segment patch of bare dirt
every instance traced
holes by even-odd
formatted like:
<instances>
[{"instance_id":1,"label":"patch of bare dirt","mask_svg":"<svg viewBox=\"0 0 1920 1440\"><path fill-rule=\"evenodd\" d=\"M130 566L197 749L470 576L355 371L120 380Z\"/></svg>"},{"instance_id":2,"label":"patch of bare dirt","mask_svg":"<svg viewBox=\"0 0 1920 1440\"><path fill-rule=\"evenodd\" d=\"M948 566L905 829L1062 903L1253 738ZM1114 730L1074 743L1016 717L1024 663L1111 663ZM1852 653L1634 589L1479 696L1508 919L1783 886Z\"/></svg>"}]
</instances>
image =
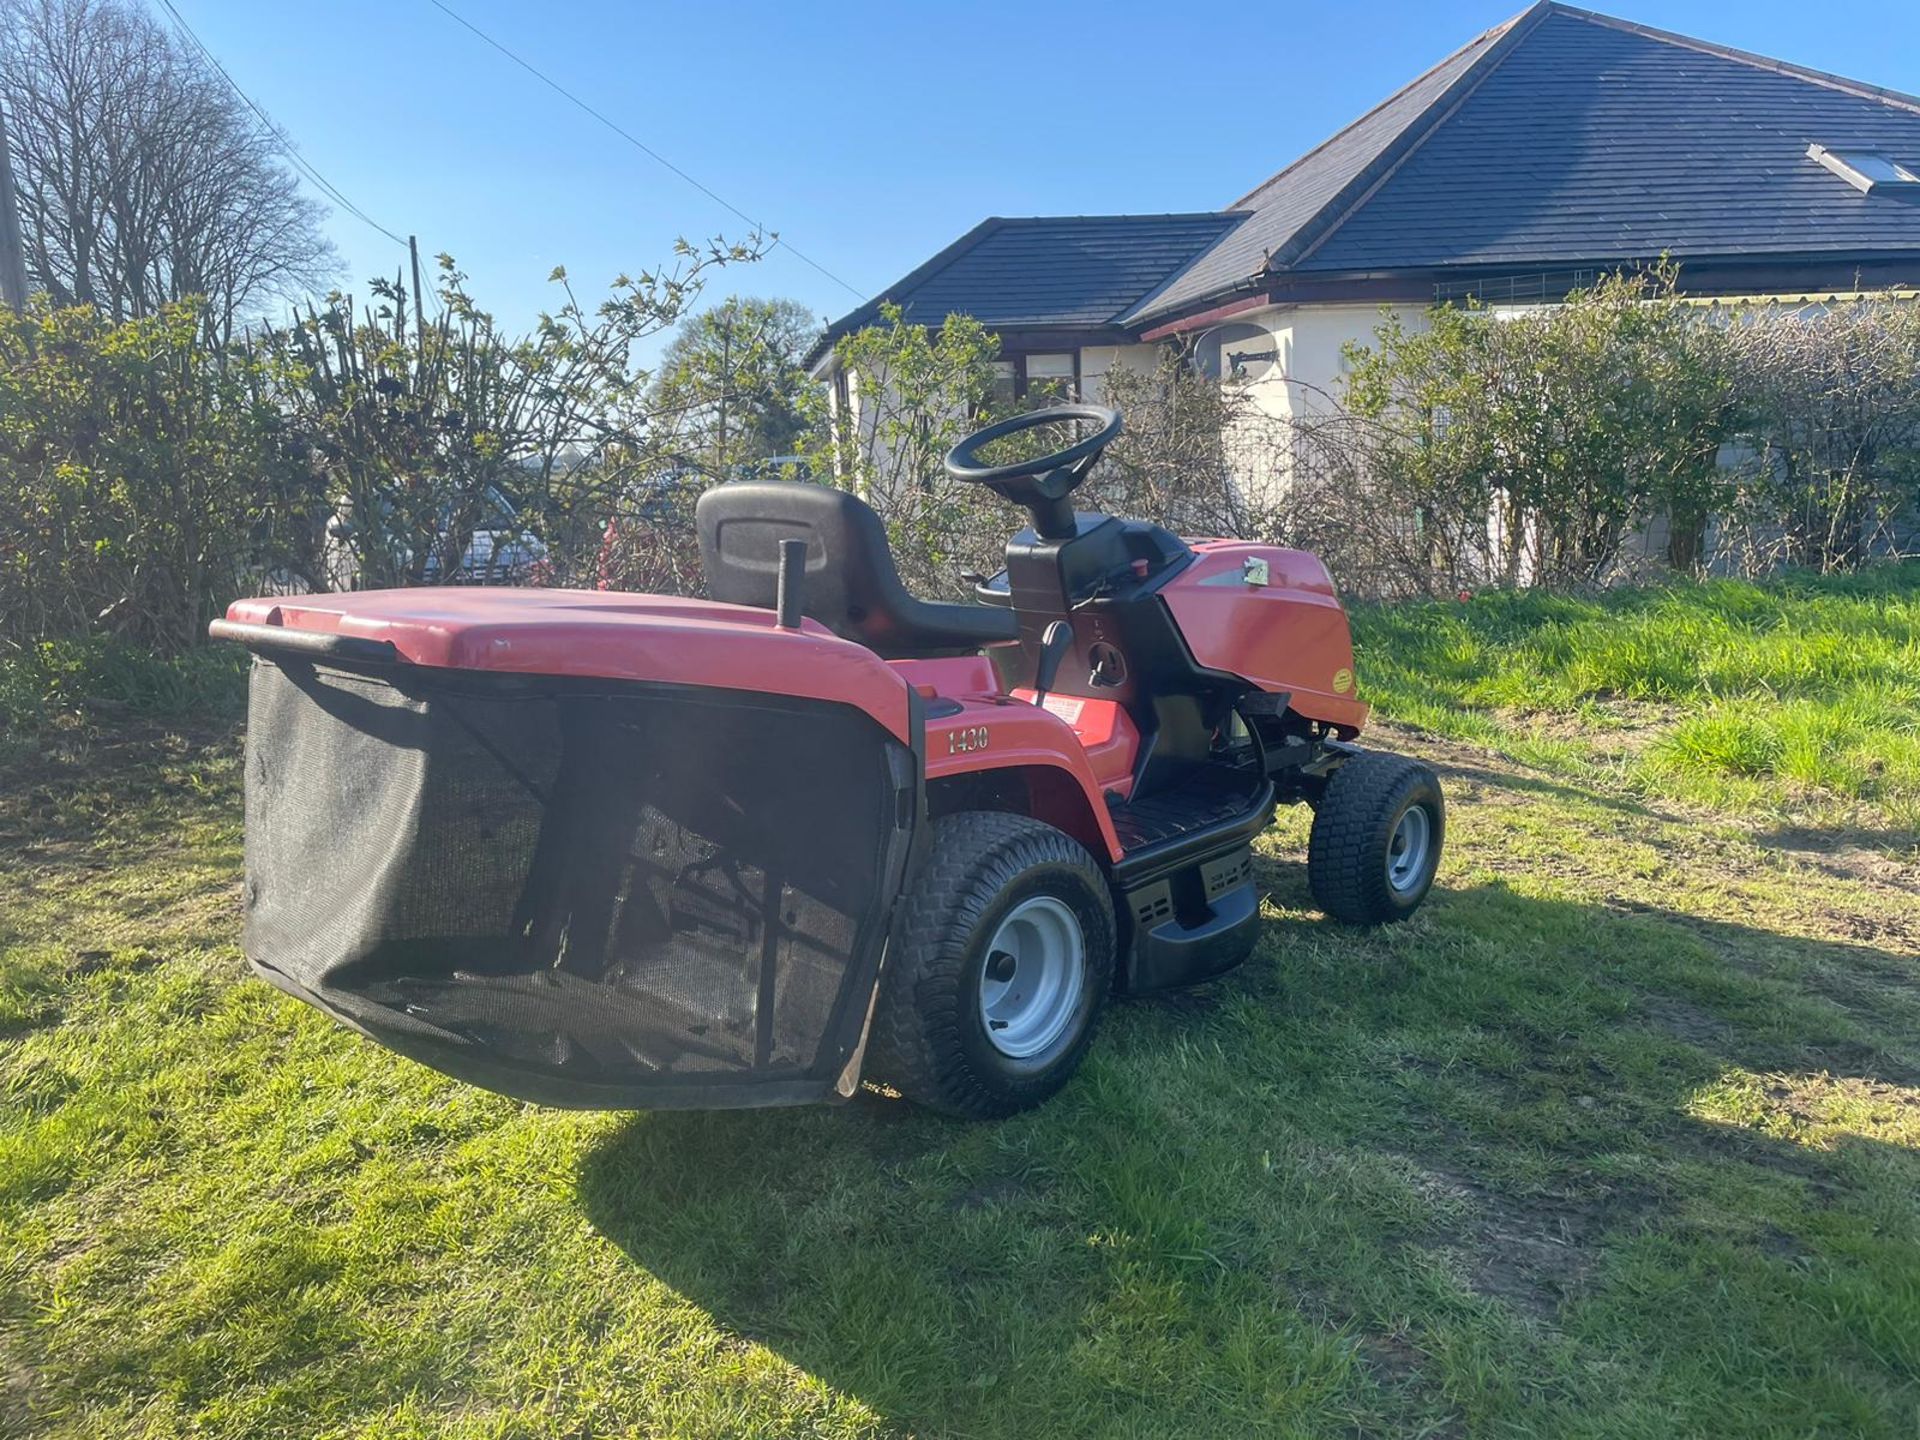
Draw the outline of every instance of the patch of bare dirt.
<instances>
[{"instance_id":1,"label":"patch of bare dirt","mask_svg":"<svg viewBox=\"0 0 1920 1440\"><path fill-rule=\"evenodd\" d=\"M1383 1389L1429 1402L1433 1409L1451 1410L1437 1384L1425 1372L1429 1357L1406 1330L1369 1325L1363 1318L1313 1286L1288 1283L1290 1297L1304 1315L1322 1328L1344 1332L1350 1337L1356 1357ZM1462 1418L1451 1412L1420 1434L1450 1438L1467 1434ZM1362 1425L1355 1433L1365 1437L1388 1434Z\"/></svg>"},{"instance_id":2,"label":"patch of bare dirt","mask_svg":"<svg viewBox=\"0 0 1920 1440\"><path fill-rule=\"evenodd\" d=\"M1641 997L1639 1008L1651 1027L1685 1043L1704 1049L1723 1050L1737 1038L1737 1031L1723 1020L1689 1001L1670 995L1648 993Z\"/></svg>"},{"instance_id":3,"label":"patch of bare dirt","mask_svg":"<svg viewBox=\"0 0 1920 1440\"><path fill-rule=\"evenodd\" d=\"M1768 1084L1765 1091L1768 1100L1781 1111L1796 1120L1809 1125L1824 1124L1828 1118L1817 1101L1838 1094L1852 1100L1904 1109L1914 1103L1912 1088L1879 1077L1842 1076L1823 1078L1818 1085L1790 1083L1787 1077L1777 1077Z\"/></svg>"},{"instance_id":4,"label":"patch of bare dirt","mask_svg":"<svg viewBox=\"0 0 1920 1440\"><path fill-rule=\"evenodd\" d=\"M1916 911L1920 909L1920 834L1895 826L1852 825L1829 828L1790 825L1754 829L1754 841L1784 861L1839 880L1902 891L1914 897Z\"/></svg>"},{"instance_id":5,"label":"patch of bare dirt","mask_svg":"<svg viewBox=\"0 0 1920 1440\"><path fill-rule=\"evenodd\" d=\"M1457 1258L1465 1280L1477 1294L1503 1302L1537 1321L1550 1324L1567 1302L1581 1291L1596 1261L1603 1236L1635 1227L1656 1202L1656 1196L1623 1183L1594 1177L1590 1186L1520 1192L1426 1163L1416 1162L1419 1187L1451 1209L1462 1211L1470 1218L1443 1238L1441 1249Z\"/></svg>"},{"instance_id":6,"label":"patch of bare dirt","mask_svg":"<svg viewBox=\"0 0 1920 1440\"><path fill-rule=\"evenodd\" d=\"M1675 726L1674 708L1660 703L1611 698L1589 700L1584 713L1552 712L1532 712L1512 717L1525 723L1535 734L1545 738L1579 742L1600 756L1615 759L1637 757Z\"/></svg>"}]
</instances>

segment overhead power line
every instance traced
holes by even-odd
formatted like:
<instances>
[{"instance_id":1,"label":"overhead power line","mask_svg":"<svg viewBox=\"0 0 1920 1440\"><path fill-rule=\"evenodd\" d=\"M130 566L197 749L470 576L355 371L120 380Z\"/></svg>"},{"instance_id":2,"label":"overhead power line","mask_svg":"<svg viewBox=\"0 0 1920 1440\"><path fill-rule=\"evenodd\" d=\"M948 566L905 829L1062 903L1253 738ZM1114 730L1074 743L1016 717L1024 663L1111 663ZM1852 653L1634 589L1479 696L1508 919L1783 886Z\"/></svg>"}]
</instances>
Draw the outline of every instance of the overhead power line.
<instances>
[{"instance_id":1,"label":"overhead power line","mask_svg":"<svg viewBox=\"0 0 1920 1440\"><path fill-rule=\"evenodd\" d=\"M371 217L328 180L287 142L282 150L290 163L325 195L355 217L403 248L407 248L407 241ZM243 90L208 47L199 38L171 0L159 1L190 43L273 135L280 138L284 134L263 109Z\"/></svg>"},{"instance_id":2,"label":"overhead power line","mask_svg":"<svg viewBox=\"0 0 1920 1440\"><path fill-rule=\"evenodd\" d=\"M748 214L638 138L562 84L523 58L501 42L466 19L441 0L428 0L434 7L641 152L759 232L766 233L768 229L761 221ZM775 243L823 276L863 301L867 298L865 294L790 243L775 236Z\"/></svg>"}]
</instances>

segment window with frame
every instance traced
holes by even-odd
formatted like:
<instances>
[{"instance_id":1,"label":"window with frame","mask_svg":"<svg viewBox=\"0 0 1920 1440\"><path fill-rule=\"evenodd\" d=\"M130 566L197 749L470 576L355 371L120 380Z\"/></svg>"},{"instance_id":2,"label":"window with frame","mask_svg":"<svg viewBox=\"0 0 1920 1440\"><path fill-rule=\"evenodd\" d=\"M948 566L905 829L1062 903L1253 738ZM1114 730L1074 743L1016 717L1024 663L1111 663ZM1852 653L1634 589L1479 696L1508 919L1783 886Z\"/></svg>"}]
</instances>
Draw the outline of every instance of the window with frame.
<instances>
[{"instance_id":1,"label":"window with frame","mask_svg":"<svg viewBox=\"0 0 1920 1440\"><path fill-rule=\"evenodd\" d=\"M993 362L993 378L990 397L991 404L996 410L1003 411L1011 408L1019 393L1019 382L1018 367L1015 361L1010 359Z\"/></svg>"},{"instance_id":2,"label":"window with frame","mask_svg":"<svg viewBox=\"0 0 1920 1440\"><path fill-rule=\"evenodd\" d=\"M1024 384L1022 396L1031 408L1046 404L1068 402L1076 399L1076 356L1071 353L1059 354L1031 354L1024 357Z\"/></svg>"},{"instance_id":3,"label":"window with frame","mask_svg":"<svg viewBox=\"0 0 1920 1440\"><path fill-rule=\"evenodd\" d=\"M1829 147L1813 143L1806 152L1809 157L1869 196L1890 196L1910 201L1920 199L1920 174L1879 150L1863 147Z\"/></svg>"}]
</instances>

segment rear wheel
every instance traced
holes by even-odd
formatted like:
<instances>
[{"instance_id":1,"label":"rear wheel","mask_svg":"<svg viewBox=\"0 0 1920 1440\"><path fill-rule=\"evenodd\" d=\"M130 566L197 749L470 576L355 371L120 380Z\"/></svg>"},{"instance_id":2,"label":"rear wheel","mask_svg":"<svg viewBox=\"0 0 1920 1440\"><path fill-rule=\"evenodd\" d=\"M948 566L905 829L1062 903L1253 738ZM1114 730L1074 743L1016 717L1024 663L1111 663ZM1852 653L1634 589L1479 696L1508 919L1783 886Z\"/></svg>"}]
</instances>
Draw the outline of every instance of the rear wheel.
<instances>
[{"instance_id":1,"label":"rear wheel","mask_svg":"<svg viewBox=\"0 0 1920 1440\"><path fill-rule=\"evenodd\" d=\"M868 1053L867 1073L927 1107L977 1119L1004 1116L1041 1103L1065 1084L1085 1054L1114 975L1114 923L1105 877L1086 850L1066 834L1026 816L978 811L949 815L934 822L931 854L909 895L882 983Z\"/></svg>"},{"instance_id":2,"label":"rear wheel","mask_svg":"<svg viewBox=\"0 0 1920 1440\"><path fill-rule=\"evenodd\" d=\"M1332 917L1355 924L1376 924L1402 920L1414 912L1429 892L1440 860L1445 828L1444 802L1438 779L1429 767L1400 756L1365 751L1348 761L1332 774L1315 813L1309 840L1308 879L1315 901Z\"/></svg>"}]
</instances>

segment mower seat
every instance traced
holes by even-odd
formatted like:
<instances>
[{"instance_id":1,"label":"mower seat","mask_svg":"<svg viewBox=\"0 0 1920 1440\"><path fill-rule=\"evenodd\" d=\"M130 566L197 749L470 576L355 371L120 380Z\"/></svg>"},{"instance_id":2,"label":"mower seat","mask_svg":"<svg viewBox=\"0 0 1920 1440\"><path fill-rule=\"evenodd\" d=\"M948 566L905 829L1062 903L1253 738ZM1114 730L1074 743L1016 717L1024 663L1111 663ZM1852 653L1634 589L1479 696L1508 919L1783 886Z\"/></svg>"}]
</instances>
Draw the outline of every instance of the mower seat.
<instances>
[{"instance_id":1,"label":"mower seat","mask_svg":"<svg viewBox=\"0 0 1920 1440\"><path fill-rule=\"evenodd\" d=\"M842 637L866 646L885 658L919 658L974 652L986 646L1014 643L1019 637L1018 617L1011 609L994 606L927 602L908 594L897 574L883 523L871 508L854 496L810 481L729 482L704 493L696 504L696 522L709 595L715 601L775 609L781 540L802 539L808 544L801 610Z\"/></svg>"}]
</instances>

